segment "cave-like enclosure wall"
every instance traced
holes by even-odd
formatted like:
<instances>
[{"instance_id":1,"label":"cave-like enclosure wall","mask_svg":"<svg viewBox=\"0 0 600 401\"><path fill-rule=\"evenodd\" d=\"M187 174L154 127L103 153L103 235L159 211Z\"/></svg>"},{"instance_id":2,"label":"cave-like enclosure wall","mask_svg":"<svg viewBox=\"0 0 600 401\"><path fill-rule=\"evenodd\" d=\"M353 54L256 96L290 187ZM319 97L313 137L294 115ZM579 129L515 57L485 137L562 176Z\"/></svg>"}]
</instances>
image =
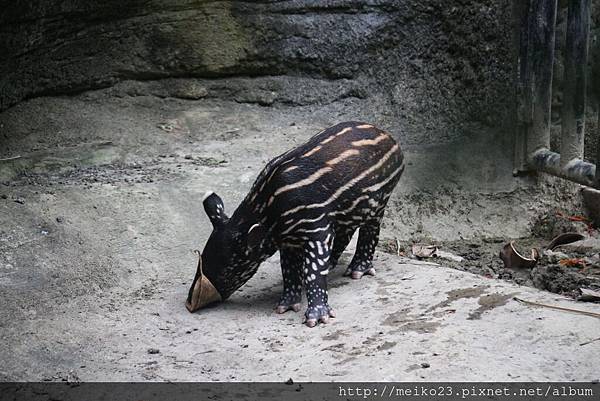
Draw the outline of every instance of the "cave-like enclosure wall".
<instances>
[{"instance_id":1,"label":"cave-like enclosure wall","mask_svg":"<svg viewBox=\"0 0 600 401\"><path fill-rule=\"evenodd\" d=\"M414 168L409 168L403 189L407 192L417 189L435 190L442 185L460 190L495 192L513 191L521 184L511 176L513 151L513 45L510 1L379 0L201 1L184 0L150 1L131 0L98 2L50 0L41 2L6 2L0 10L0 110L5 110L28 98L51 95L66 95L110 86L122 81L152 82L156 84L135 86L137 94L149 93L160 96L200 100L215 98L276 107L328 103L345 98L365 99L364 117L399 136ZM597 59L596 30L599 9L595 1L591 54ZM556 62L556 107L560 107L561 63ZM0 129L0 138L8 139L16 134ZM597 127L590 111L589 132ZM564 26L564 8L559 14L559 25Z\"/></svg>"},{"instance_id":2,"label":"cave-like enclosure wall","mask_svg":"<svg viewBox=\"0 0 600 401\"><path fill-rule=\"evenodd\" d=\"M1 84L0 109L4 109L23 99L46 94L68 93L108 86L124 79L145 80L172 77L195 77L225 80L232 77L305 76L330 80L348 79L362 82L354 95L366 97L384 90L395 110L389 121L404 132L410 144L431 144L451 140L464 133L466 126L500 129L506 123L510 90L510 1L465 2L461 1L256 1L251 2L173 1L119 1L95 2L54 0L42 2L8 2L0 13L0 54L4 55L0 67ZM418 137L411 137L411 132L418 132Z\"/></svg>"}]
</instances>

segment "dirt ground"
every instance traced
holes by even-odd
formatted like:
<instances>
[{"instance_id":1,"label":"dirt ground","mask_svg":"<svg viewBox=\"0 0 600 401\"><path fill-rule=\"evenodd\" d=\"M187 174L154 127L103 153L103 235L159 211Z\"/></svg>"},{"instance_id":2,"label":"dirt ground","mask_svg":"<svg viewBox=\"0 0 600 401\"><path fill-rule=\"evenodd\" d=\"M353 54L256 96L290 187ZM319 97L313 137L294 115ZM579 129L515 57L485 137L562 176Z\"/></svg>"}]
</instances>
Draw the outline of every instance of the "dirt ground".
<instances>
[{"instance_id":1,"label":"dirt ground","mask_svg":"<svg viewBox=\"0 0 600 401\"><path fill-rule=\"evenodd\" d=\"M509 241L505 238L476 238L454 241L433 241L429 239L420 240L416 238L409 241L384 240L380 245L381 251L420 259L411 253L413 244L435 246L443 252L450 252L450 255L429 259L446 266L491 278L503 279L520 285L524 285L564 295L576 299L581 295L580 288L588 288L596 291L600 290L600 238L597 230L582 216L569 216L558 210L542 216L534 223L531 236L512 239L518 251L528 257L533 249L540 252L539 260L534 268L517 268L507 267L499 256L501 248ZM560 246L552 250L547 249L552 239L563 233L580 233L584 238L578 241Z\"/></svg>"},{"instance_id":2,"label":"dirt ground","mask_svg":"<svg viewBox=\"0 0 600 401\"><path fill-rule=\"evenodd\" d=\"M154 380L275 380L598 380L597 357L600 353L597 318L517 303L512 297L597 312L597 304L574 302L571 298L534 289L525 282L495 279L504 275L495 257L503 239L523 237L530 229L531 218L556 207L569 192L554 191L561 183L553 183L538 196L521 186L504 193L462 192L454 198L452 192L409 192L418 177L409 175L392 201L383 232L382 251L396 237L404 243L429 239L467 258L464 263L436 260L439 264L377 253L377 277L354 281L341 277L341 269L331 277L331 300L339 315L333 323L310 330L301 324L301 314L276 315L272 312L282 284L276 255L261 268L256 276L227 302L191 315L183 303L196 266L193 250L201 248L211 229L200 204L203 193L212 189L222 196L230 213L243 197L262 166L271 158L336 121L356 119L365 101L351 97L333 101L327 105L281 108L217 100L190 101L143 96L118 97L101 90L74 97L33 99L0 114L0 126L8 132L0 163L0 288L3 306L0 310L0 378L4 380ZM585 277L597 278L597 269Z\"/></svg>"}]
</instances>

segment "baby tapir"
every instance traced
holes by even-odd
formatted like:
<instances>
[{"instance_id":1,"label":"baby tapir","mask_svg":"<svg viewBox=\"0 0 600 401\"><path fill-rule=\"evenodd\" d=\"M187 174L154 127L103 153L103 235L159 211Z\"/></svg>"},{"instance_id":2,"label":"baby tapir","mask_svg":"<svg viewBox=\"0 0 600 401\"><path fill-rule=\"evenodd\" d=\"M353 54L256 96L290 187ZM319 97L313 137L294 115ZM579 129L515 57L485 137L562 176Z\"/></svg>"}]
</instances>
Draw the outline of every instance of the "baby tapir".
<instances>
[{"instance_id":1,"label":"baby tapir","mask_svg":"<svg viewBox=\"0 0 600 401\"><path fill-rule=\"evenodd\" d=\"M403 155L399 145L389 134L369 124L360 122L345 122L322 131L300 146L290 150L270 161L257 178L248 194L230 218L225 213L223 203L219 196L211 192L206 195L203 201L204 208L213 226L213 230L200 257L198 268L185 305L191 313L210 303L226 299L253 276L262 262L279 250L283 280L283 292L276 309L277 313L299 310L304 285L308 303L304 321L311 328L319 322L325 323L335 315L328 302L327 276L348 244L355 230L360 229L356 252L345 274L357 280L365 274L375 275L372 261L386 204L404 169Z\"/></svg>"}]
</instances>

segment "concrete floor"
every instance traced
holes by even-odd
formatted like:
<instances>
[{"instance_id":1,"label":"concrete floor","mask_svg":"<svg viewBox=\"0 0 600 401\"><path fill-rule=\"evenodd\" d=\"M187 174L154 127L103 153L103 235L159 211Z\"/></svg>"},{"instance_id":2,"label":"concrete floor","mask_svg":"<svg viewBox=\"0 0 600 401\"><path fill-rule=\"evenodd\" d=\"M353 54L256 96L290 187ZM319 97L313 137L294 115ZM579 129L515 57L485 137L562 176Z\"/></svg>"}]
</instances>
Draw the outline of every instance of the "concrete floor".
<instances>
[{"instance_id":1,"label":"concrete floor","mask_svg":"<svg viewBox=\"0 0 600 401\"><path fill-rule=\"evenodd\" d=\"M415 381L421 380L476 381L587 381L600 379L597 363L600 352L600 341L582 345L598 336L598 319L569 313L527 306L512 300L513 296L535 301L593 311L593 307L574 303L558 296L426 263L420 263L381 253L377 257L378 276L355 281L340 276L342 269L331 275L331 300L339 316L329 324L310 329L301 324L301 314L276 315L272 310L281 286L277 258L268 261L256 277L226 303L192 314L182 307L188 284L176 280L146 281L145 294L108 292L66 302L53 310L51 315L35 314L3 328L0 359L4 378L24 380L143 381L284 381L291 377L294 381ZM193 257L189 256L181 270L192 274Z\"/></svg>"},{"instance_id":2,"label":"concrete floor","mask_svg":"<svg viewBox=\"0 0 600 401\"><path fill-rule=\"evenodd\" d=\"M79 98L34 100L0 116L0 126L24 130L10 146L20 158L0 164L0 380L130 380L171 381L214 380L300 381L451 380L599 380L600 341L580 345L599 337L600 321L596 318L524 305L511 300L515 297L593 311L598 306L577 303L556 295L434 265L378 253L376 262L377 276L355 281L342 277L343 268L331 273L331 303L339 316L329 324L312 329L303 326L301 313L273 314L282 281L276 257L266 263L246 286L225 303L190 315L183 305L197 263L192 249L201 248L211 230L200 203L203 193L211 188L222 196L230 213L241 200L264 162L323 128L333 110L280 110L230 103L189 103L150 98L106 100L87 94ZM508 212L531 207L525 203L506 204L515 198L480 196L490 202L466 202L459 208L425 216L428 231L443 225L442 236L462 230L482 228L499 235L524 232L528 221ZM383 233L393 238L401 228L400 209L390 210ZM426 208L406 204L419 212L402 216L418 222ZM352 104L338 104L334 108L354 111ZM357 118L343 114L338 120Z\"/></svg>"}]
</instances>

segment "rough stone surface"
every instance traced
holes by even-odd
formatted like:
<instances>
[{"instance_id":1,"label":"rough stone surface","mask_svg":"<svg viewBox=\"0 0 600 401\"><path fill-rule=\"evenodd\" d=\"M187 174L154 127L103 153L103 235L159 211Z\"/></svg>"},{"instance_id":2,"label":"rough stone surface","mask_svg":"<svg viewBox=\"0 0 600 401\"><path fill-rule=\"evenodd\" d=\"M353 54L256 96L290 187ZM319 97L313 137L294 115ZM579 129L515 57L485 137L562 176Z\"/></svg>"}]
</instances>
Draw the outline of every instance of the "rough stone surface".
<instances>
[{"instance_id":1,"label":"rough stone surface","mask_svg":"<svg viewBox=\"0 0 600 401\"><path fill-rule=\"evenodd\" d=\"M461 126L476 125L472 128L501 126L506 122L507 98L510 91L509 41L510 1L471 2L432 0L424 2L415 0L259 1L253 2L172 0L163 2L128 0L97 3L51 0L29 4L9 2L0 14L0 54L6 55L0 63L1 88L0 111L24 98L45 94L74 92L113 84L124 79L142 80L182 76L209 78L217 81L236 76L306 76L315 78L359 80L362 93L372 94L383 90L395 107L394 117L408 127L421 127L428 134L422 141L450 140Z\"/></svg>"}]
</instances>

